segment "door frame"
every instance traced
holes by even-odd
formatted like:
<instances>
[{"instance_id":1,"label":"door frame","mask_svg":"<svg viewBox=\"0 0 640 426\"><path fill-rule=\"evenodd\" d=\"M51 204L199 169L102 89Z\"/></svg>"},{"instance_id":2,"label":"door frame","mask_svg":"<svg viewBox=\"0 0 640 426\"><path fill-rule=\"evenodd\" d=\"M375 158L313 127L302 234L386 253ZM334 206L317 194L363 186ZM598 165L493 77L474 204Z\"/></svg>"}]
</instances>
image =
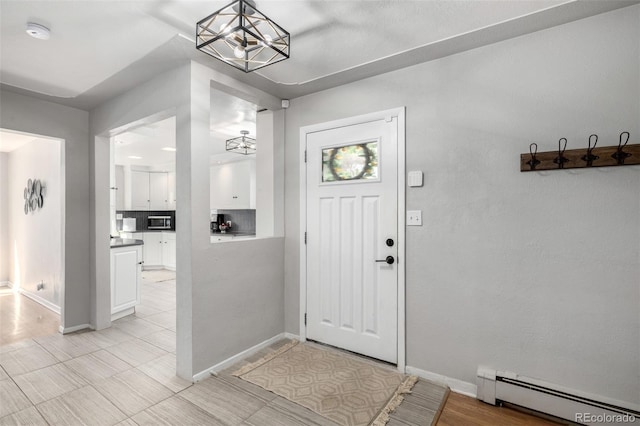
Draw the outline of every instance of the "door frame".
<instances>
[{"instance_id":1,"label":"door frame","mask_svg":"<svg viewBox=\"0 0 640 426\"><path fill-rule=\"evenodd\" d=\"M405 312L406 305L405 290L406 259L405 254L405 219L406 215L405 194L405 106L391 109L300 127L300 266L300 282L299 291L300 295L299 314L299 337L302 342L307 340L307 332L305 321L307 290L307 267L307 253L305 239L305 234L307 227L307 208L306 151L308 134L348 126L397 117L398 128L397 139L397 171L398 175L397 184L397 222L398 226L397 243L398 252L397 257L398 284L397 293L398 314L397 323L397 369L404 374L406 365L406 348L405 343L406 335Z\"/></svg>"}]
</instances>

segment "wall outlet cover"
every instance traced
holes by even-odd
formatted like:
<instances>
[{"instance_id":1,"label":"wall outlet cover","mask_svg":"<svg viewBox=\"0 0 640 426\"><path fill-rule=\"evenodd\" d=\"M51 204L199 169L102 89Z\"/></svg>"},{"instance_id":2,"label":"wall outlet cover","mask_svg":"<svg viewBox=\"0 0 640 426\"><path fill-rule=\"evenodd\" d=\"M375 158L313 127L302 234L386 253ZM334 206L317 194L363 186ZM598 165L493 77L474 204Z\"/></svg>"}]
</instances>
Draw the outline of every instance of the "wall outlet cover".
<instances>
[{"instance_id":1,"label":"wall outlet cover","mask_svg":"<svg viewBox=\"0 0 640 426\"><path fill-rule=\"evenodd\" d=\"M422 211L420 210L408 210L407 213L407 226L422 226Z\"/></svg>"}]
</instances>

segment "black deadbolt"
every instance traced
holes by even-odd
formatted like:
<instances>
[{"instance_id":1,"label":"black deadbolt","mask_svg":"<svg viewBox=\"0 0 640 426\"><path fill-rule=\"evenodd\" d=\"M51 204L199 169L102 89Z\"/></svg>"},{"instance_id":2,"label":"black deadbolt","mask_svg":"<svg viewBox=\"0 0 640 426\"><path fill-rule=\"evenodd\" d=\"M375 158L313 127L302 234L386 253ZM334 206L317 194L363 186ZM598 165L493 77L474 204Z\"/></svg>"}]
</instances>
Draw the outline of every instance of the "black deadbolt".
<instances>
[{"instance_id":1,"label":"black deadbolt","mask_svg":"<svg viewBox=\"0 0 640 426\"><path fill-rule=\"evenodd\" d=\"M390 238L386 240L386 244L388 247L392 247L394 244L394 240Z\"/></svg>"}]
</instances>

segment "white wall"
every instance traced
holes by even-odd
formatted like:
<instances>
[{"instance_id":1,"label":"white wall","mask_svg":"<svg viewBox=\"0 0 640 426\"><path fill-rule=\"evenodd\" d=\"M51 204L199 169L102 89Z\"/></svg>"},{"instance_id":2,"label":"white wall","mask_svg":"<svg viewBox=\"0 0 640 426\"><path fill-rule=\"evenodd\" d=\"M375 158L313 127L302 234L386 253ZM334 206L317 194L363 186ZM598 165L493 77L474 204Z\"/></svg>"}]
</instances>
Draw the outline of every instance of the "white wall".
<instances>
[{"instance_id":1,"label":"white wall","mask_svg":"<svg viewBox=\"0 0 640 426\"><path fill-rule=\"evenodd\" d=\"M9 264L10 260L9 249L8 207L8 153L0 152L0 285L7 282L9 278Z\"/></svg>"},{"instance_id":2,"label":"white wall","mask_svg":"<svg viewBox=\"0 0 640 426\"><path fill-rule=\"evenodd\" d=\"M90 299L91 289L90 285L89 206L89 173L88 112L76 109L3 90L0 93L0 128L53 137L64 140L64 180L65 184L64 197L65 226L64 233L65 247L64 258L65 290L62 302L61 324L63 328L85 327L90 321Z\"/></svg>"},{"instance_id":3,"label":"white wall","mask_svg":"<svg viewBox=\"0 0 640 426\"><path fill-rule=\"evenodd\" d=\"M640 166L531 173L519 173L519 153L527 152L530 142L537 142L541 151L556 150L559 137L567 137L571 148L586 147L589 134L598 133L600 146L617 145L620 131L630 130L633 144L640 141L640 6L633 6L293 100L286 114L286 168L285 323L287 332L299 333L299 128L306 125L406 105L406 169L425 171L425 187L406 189L407 209L423 209L423 226L406 228L407 365L474 384L478 364L509 370L592 393L634 403L640 402L640 208Z\"/></svg>"},{"instance_id":4,"label":"white wall","mask_svg":"<svg viewBox=\"0 0 640 426\"><path fill-rule=\"evenodd\" d=\"M62 147L62 141L37 138L27 144L9 153L8 158L8 194L10 262L10 281L14 288L18 288L36 298L50 308L59 313L64 280L62 263L63 251L63 197L64 191ZM42 208L24 215L24 192L28 179L41 181L44 187L44 202ZM38 292L37 284L43 282L44 289Z\"/></svg>"}]
</instances>

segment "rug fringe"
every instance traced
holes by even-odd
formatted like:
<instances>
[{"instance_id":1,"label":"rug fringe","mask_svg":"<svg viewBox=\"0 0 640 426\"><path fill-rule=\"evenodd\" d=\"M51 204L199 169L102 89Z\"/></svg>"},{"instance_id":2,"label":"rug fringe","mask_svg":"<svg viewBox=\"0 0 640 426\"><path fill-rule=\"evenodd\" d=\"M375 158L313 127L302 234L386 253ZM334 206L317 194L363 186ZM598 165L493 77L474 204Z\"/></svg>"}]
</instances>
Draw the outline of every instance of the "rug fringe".
<instances>
[{"instance_id":1,"label":"rug fringe","mask_svg":"<svg viewBox=\"0 0 640 426\"><path fill-rule=\"evenodd\" d=\"M248 364L242 367L238 370L232 373L232 377L233 376L239 377L270 361L274 358L289 350L301 342L297 340L292 340L292 341L282 346L273 352L268 354L256 361Z\"/></svg>"},{"instance_id":2,"label":"rug fringe","mask_svg":"<svg viewBox=\"0 0 640 426\"><path fill-rule=\"evenodd\" d=\"M410 394L413 387L418 380L418 377L414 376L409 376L401 383L389 401L374 420L371 424L371 426L384 426L389 422L391 413L401 404L404 399L406 394Z\"/></svg>"}]
</instances>

